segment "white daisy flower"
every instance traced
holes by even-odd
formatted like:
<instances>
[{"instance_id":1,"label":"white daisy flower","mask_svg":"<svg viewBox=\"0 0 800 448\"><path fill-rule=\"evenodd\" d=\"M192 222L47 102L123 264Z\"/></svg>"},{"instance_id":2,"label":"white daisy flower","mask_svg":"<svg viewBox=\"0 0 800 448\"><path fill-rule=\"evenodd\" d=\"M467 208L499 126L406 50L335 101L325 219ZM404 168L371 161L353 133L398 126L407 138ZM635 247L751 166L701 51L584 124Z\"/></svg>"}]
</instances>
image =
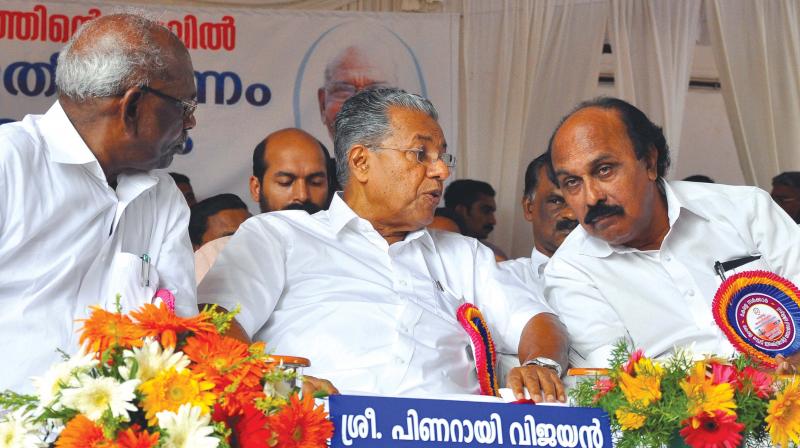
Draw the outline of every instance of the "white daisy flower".
<instances>
[{"instance_id":1,"label":"white daisy flower","mask_svg":"<svg viewBox=\"0 0 800 448\"><path fill-rule=\"evenodd\" d=\"M72 356L68 360L55 364L42 376L32 378L35 389L39 399L39 403L43 406L53 405L56 409L60 408L59 403L53 403L62 389L66 387L72 387L77 386L77 375L87 372L96 366L98 362L94 357L94 354L89 354L84 346L80 351Z\"/></svg>"},{"instance_id":2,"label":"white daisy flower","mask_svg":"<svg viewBox=\"0 0 800 448\"><path fill-rule=\"evenodd\" d=\"M31 422L30 414L21 409L7 414L0 418L0 448L39 448L48 446L40 437L41 432L39 427Z\"/></svg>"},{"instance_id":3,"label":"white daisy flower","mask_svg":"<svg viewBox=\"0 0 800 448\"><path fill-rule=\"evenodd\" d=\"M160 372L172 368L179 372L186 368L190 364L190 360L181 352L175 352L173 347L163 351L159 342L152 338L146 338L141 348L134 348L131 350L125 350L123 354L125 365L120 367L119 371L123 378L131 378L131 373L135 362L138 366L135 374L135 378L143 382L153 378Z\"/></svg>"},{"instance_id":4,"label":"white daisy flower","mask_svg":"<svg viewBox=\"0 0 800 448\"><path fill-rule=\"evenodd\" d=\"M110 409L113 416L128 419L128 411L137 411L136 407L132 402L136 396L134 392L140 381L135 379L120 383L113 378L104 377L94 378L84 375L79 378L79 386L72 388L63 389L61 403L65 407L77 410L93 421L97 421L106 410Z\"/></svg>"},{"instance_id":5,"label":"white daisy flower","mask_svg":"<svg viewBox=\"0 0 800 448\"><path fill-rule=\"evenodd\" d=\"M210 421L210 415L203 415L201 408L188 403L180 406L177 414L170 411L163 411L156 414L159 426L167 432L167 436L162 447L165 448L216 448L219 443L219 439L209 435L213 434L213 427L209 425Z\"/></svg>"}]
</instances>

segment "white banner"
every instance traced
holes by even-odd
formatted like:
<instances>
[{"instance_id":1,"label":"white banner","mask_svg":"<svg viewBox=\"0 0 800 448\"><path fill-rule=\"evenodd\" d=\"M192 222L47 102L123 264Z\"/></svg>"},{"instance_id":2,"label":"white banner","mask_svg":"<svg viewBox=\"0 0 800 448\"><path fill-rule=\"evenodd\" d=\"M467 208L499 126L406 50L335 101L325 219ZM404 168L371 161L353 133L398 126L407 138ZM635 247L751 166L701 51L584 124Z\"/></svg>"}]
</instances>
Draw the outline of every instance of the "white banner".
<instances>
[{"instance_id":1,"label":"white banner","mask_svg":"<svg viewBox=\"0 0 800 448\"><path fill-rule=\"evenodd\" d=\"M188 155L177 156L169 169L190 176L198 199L224 192L236 193L257 212L257 205L249 199L248 179L252 172L252 149L269 133L285 127L300 127L320 139L333 154L332 141L322 121L333 117L338 100L345 97L353 84L372 83L395 85L430 98L438 109L449 148L457 149L459 18L453 14L429 14L312 12L164 6L141 8L169 27L183 40L192 55L198 91L197 127L190 134L193 149ZM54 70L58 51L81 23L94 17L120 11L119 7L90 2L37 2L0 0L0 121L15 121L30 113L44 113L55 100Z\"/></svg>"}]
</instances>

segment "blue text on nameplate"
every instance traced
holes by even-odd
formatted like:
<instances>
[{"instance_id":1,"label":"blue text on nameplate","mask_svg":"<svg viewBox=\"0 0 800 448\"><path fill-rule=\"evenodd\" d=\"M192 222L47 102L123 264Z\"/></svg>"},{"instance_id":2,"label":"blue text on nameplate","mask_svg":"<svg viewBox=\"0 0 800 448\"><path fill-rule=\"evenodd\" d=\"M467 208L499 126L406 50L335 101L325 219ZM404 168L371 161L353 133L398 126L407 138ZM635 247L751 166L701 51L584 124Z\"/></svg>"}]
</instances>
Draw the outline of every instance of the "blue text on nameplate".
<instances>
[{"instance_id":1,"label":"blue text on nameplate","mask_svg":"<svg viewBox=\"0 0 800 448\"><path fill-rule=\"evenodd\" d=\"M335 426L332 448L431 447L566 447L599 448L612 446L608 414L597 408L558 407L515 404L342 395L334 395L329 398L330 417Z\"/></svg>"}]
</instances>

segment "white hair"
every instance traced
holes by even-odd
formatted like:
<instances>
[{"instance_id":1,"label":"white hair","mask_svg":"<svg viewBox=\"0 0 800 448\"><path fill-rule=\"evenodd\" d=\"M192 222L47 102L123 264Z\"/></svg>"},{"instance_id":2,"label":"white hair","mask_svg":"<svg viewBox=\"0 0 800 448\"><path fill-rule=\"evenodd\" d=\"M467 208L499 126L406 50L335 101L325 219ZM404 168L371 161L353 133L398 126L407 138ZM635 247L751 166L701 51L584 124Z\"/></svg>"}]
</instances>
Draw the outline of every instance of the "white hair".
<instances>
[{"instance_id":1,"label":"white hair","mask_svg":"<svg viewBox=\"0 0 800 448\"><path fill-rule=\"evenodd\" d=\"M137 14L120 14L122 25L118 22L109 24L107 20L97 19L87 22L73 35L60 53L56 70L56 83L60 94L76 101L119 95L129 88L148 84L153 78L164 75L167 68L163 55L163 49L153 39L153 29L164 28L156 22ZM75 43L88 33L91 42L75 47Z\"/></svg>"}]
</instances>

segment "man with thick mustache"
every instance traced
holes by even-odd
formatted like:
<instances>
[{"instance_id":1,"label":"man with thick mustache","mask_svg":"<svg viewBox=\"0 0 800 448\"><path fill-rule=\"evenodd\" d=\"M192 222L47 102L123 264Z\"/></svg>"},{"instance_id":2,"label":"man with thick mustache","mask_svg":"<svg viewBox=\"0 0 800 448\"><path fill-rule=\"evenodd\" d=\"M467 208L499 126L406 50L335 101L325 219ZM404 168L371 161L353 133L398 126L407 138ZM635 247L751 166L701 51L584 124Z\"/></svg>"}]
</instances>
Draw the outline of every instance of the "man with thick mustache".
<instances>
[{"instance_id":1,"label":"man with thick mustache","mask_svg":"<svg viewBox=\"0 0 800 448\"><path fill-rule=\"evenodd\" d=\"M399 395L477 393L479 389L474 363L468 353L471 341L456 319L457 308L468 301L483 311L498 348L518 350L523 366L510 373L509 384L520 397L526 387L535 399L564 400L564 391L556 371L565 367L567 346L562 325L543 302L535 298L522 284L496 266L492 252L477 241L451 232L427 231L441 197L443 185L456 161L449 152L434 106L424 98L396 89L374 89L358 93L343 104L335 123L335 147L339 179L345 190L334 197L329 210L310 215L295 210L258 215L243 224L199 287L200 302L214 302L229 310L241 303L242 310L232 330L241 337L267 341L276 353L307 357L312 361L307 373L331 380L341 391Z\"/></svg>"},{"instance_id":2,"label":"man with thick mustache","mask_svg":"<svg viewBox=\"0 0 800 448\"><path fill-rule=\"evenodd\" d=\"M70 352L77 349L76 327L91 305L99 304L113 311L117 293L126 311L152 300L157 289L169 289L176 298L176 312L185 315L197 314L191 247L187 230L190 209L169 174L153 170L169 166L174 155L183 153L188 131L195 126L196 89L190 55L180 40L160 24L135 15L117 14L94 19L80 28L60 53L56 74L58 101L43 115L28 115L21 121L0 126L0 273L0 300L5 308L0 318L0 336L6 368L0 369L0 391L9 388L23 393L30 390L29 379L60 359L57 348Z\"/></svg>"},{"instance_id":3,"label":"man with thick mustache","mask_svg":"<svg viewBox=\"0 0 800 448\"><path fill-rule=\"evenodd\" d=\"M756 257L737 270L766 269L796 283L800 282L800 229L764 192L758 188L675 181L668 182L663 178L669 166L669 150L662 131L637 108L617 98L601 98L582 103L560 123L550 140L551 172L581 225L569 235L545 268L545 296L567 325L571 340L570 363L587 367L605 367L614 344L622 338L654 358L691 345L696 353L732 354L733 349L714 321L710 305L722 280L715 270L715 263ZM790 369L789 362L783 361L779 369Z\"/></svg>"},{"instance_id":4,"label":"man with thick mustache","mask_svg":"<svg viewBox=\"0 0 800 448\"><path fill-rule=\"evenodd\" d=\"M526 257L500 262L500 267L513 273L519 278L540 297L544 297L544 270L548 262L567 236L578 224L572 209L568 207L560 190L548 177L547 170L549 163L549 154L545 153L531 161L525 172L523 197L521 203L525 219L532 224L532 230L534 238L534 246L530 258Z\"/></svg>"}]
</instances>

